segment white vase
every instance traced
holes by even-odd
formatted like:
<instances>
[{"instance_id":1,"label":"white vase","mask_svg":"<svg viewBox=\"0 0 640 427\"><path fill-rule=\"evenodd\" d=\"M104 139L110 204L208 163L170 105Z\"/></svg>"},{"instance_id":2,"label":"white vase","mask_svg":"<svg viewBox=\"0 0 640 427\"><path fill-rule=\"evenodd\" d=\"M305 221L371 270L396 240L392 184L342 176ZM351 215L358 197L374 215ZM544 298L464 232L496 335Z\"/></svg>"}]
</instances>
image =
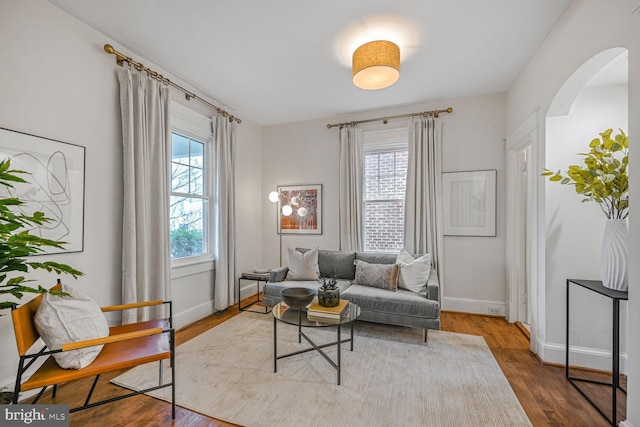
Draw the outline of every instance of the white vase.
<instances>
[{"instance_id":1,"label":"white vase","mask_svg":"<svg viewBox=\"0 0 640 427\"><path fill-rule=\"evenodd\" d=\"M605 229L602 242L601 253L601 263L602 281L604 286L613 290L628 291L628 228L626 219L608 219L605 225Z\"/></svg>"}]
</instances>

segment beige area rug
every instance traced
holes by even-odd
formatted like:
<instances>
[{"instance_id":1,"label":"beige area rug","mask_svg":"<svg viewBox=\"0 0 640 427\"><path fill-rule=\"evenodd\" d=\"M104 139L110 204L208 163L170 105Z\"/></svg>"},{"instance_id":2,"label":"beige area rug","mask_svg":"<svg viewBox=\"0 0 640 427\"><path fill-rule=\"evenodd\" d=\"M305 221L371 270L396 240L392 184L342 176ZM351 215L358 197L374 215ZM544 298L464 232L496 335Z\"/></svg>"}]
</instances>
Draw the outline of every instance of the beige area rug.
<instances>
[{"instance_id":1,"label":"beige area rug","mask_svg":"<svg viewBox=\"0 0 640 427\"><path fill-rule=\"evenodd\" d=\"M346 343L342 347L342 385L336 385L336 371L315 351L279 360L277 373L273 373L273 316L244 312L178 347L176 370L177 404L185 408L226 421L249 426L531 426L528 418L482 337L430 330L428 343L422 342L422 330L359 322L355 324L355 347L352 353ZM135 368L113 380L116 384L133 389L140 389L156 382L158 365L155 363ZM304 348L308 344L298 344L295 326L278 323L278 353L282 354ZM335 328L304 329L320 344L335 340ZM170 402L170 387L149 394ZM336 352L334 346L326 352L335 360Z\"/></svg>"}]
</instances>

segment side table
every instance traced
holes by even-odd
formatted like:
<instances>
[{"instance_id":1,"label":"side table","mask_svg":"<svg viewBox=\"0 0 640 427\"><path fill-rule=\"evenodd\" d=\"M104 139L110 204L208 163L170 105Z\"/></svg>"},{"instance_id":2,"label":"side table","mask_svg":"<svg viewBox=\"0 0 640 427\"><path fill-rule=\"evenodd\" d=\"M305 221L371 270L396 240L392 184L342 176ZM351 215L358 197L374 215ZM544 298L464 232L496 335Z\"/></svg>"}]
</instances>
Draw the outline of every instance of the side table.
<instances>
[{"instance_id":1,"label":"side table","mask_svg":"<svg viewBox=\"0 0 640 427\"><path fill-rule=\"evenodd\" d=\"M604 287L601 281L572 279L567 279L566 311L566 357L565 374L566 378L600 414L613 426L617 426L617 391L620 390L626 394L626 390L621 387L619 375L620 339L619 335L620 329L620 300L628 300L628 292L614 290ZM612 383L600 381L571 377L569 373L569 331L570 285L573 284L597 293L612 299L613 317L612 344ZM612 418L608 417L606 413L599 407L576 385L576 381L588 382L612 387Z\"/></svg>"},{"instance_id":2,"label":"side table","mask_svg":"<svg viewBox=\"0 0 640 427\"><path fill-rule=\"evenodd\" d=\"M268 283L269 279L269 273L243 272L238 280L238 307L240 311L249 311L256 312L264 314L268 314L270 311L269 307L264 306L265 310L264 313L253 310L247 310L252 306L257 303L262 301L260 298L260 282ZM255 281L257 288L257 295L256 293L257 300L251 302L245 306L241 306L241 298L240 294L241 290L241 280Z\"/></svg>"}]
</instances>

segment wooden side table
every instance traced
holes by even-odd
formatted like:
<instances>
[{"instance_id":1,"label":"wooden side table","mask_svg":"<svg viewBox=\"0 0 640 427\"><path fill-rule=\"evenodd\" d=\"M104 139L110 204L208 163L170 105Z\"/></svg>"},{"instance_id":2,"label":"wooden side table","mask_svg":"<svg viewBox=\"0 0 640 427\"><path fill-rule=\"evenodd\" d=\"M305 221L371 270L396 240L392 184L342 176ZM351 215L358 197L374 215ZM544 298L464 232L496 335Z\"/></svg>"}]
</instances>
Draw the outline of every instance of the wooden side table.
<instances>
[{"instance_id":1,"label":"wooden side table","mask_svg":"<svg viewBox=\"0 0 640 427\"><path fill-rule=\"evenodd\" d=\"M269 307L264 306L265 310L264 313L253 310L248 309L257 303L262 301L260 298L260 282L268 283L269 279L269 273L243 272L238 280L238 307L240 311L249 311L256 312L264 314L268 314L270 311ZM255 281L257 288L257 300L251 302L245 306L241 306L241 280Z\"/></svg>"},{"instance_id":2,"label":"wooden side table","mask_svg":"<svg viewBox=\"0 0 640 427\"><path fill-rule=\"evenodd\" d=\"M617 426L617 391L620 390L626 394L626 390L620 386L619 370L620 336L619 338L620 326L620 301L624 300L628 300L628 292L614 290L604 287L601 281L572 279L567 279L566 286L566 355L565 375L567 380L573 385L594 408L613 426ZM613 317L612 344L612 383L600 381L571 377L569 373L569 331L570 285L572 284L579 286L597 293L612 299ZM576 381L587 382L612 387L612 416L611 418L577 386Z\"/></svg>"}]
</instances>

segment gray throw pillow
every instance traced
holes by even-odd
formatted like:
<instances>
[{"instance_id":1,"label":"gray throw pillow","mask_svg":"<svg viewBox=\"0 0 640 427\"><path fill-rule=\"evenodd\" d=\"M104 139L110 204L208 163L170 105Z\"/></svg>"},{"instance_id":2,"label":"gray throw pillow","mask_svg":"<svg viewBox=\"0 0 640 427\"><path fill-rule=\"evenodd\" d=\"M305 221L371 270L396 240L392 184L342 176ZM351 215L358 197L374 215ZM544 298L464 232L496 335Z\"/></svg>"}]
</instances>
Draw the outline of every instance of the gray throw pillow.
<instances>
[{"instance_id":1,"label":"gray throw pillow","mask_svg":"<svg viewBox=\"0 0 640 427\"><path fill-rule=\"evenodd\" d=\"M355 282L356 284L361 285L375 287L393 291L397 291L397 282L399 271L399 267L395 264L370 264L364 261L356 260L355 263L356 267Z\"/></svg>"}]
</instances>

